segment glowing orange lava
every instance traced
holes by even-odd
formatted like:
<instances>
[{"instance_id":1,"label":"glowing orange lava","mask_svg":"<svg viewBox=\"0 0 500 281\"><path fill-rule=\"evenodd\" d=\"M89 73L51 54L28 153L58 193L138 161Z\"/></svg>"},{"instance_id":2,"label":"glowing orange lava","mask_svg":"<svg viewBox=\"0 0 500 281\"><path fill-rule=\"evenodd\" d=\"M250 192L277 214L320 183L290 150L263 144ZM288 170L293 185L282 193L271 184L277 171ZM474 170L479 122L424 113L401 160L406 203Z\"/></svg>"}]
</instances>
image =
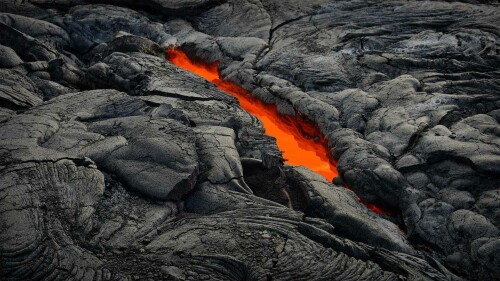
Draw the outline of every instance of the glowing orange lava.
<instances>
[{"instance_id":1,"label":"glowing orange lava","mask_svg":"<svg viewBox=\"0 0 500 281\"><path fill-rule=\"evenodd\" d=\"M295 165L297 166L302 165L322 175L330 181L338 175L336 164L329 151L327 145L326 140L315 125L305 119L301 116L292 116L279 114L274 104L266 104L260 100L250 95L250 93L243 88L232 82L221 80L218 70L218 63L207 64L200 62L193 62L181 48L175 49L168 49L169 61L178 66L202 77L213 83L220 89L238 99L240 103L241 107L261 120L265 129L267 134L276 138L277 145L282 152L287 164ZM364 203L358 196L358 200L373 211L380 214L389 215L390 213L371 203ZM346 188L350 189L347 183Z\"/></svg>"},{"instance_id":2,"label":"glowing orange lava","mask_svg":"<svg viewBox=\"0 0 500 281\"><path fill-rule=\"evenodd\" d=\"M327 147L325 139L313 123L307 121L300 116L292 116L279 114L274 104L266 104L260 100L251 96L249 92L236 84L231 82L222 80L219 75L217 63L209 64L198 63L193 61L180 49L168 49L169 59L171 62L180 67L196 74L212 82L220 89L235 97L239 100L241 107L258 118L263 124L267 135L273 136L276 140L279 149L283 152L283 156L286 160L286 164L297 165L302 165L324 176L327 180L331 181L338 174L334 161L329 157L330 153Z\"/></svg>"}]
</instances>

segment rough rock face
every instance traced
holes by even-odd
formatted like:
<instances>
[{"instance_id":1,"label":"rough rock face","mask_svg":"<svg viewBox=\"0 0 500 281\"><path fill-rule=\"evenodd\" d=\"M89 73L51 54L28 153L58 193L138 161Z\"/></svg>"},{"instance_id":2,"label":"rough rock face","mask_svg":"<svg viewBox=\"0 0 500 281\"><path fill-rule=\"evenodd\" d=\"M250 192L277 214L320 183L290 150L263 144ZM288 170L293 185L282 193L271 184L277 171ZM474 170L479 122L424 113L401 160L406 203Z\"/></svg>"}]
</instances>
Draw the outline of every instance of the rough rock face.
<instances>
[{"instance_id":1,"label":"rough rock face","mask_svg":"<svg viewBox=\"0 0 500 281\"><path fill-rule=\"evenodd\" d=\"M32 0L0 2L0 280L500 280L500 58L500 9L494 1L281 1L275 0L211 1ZM274 139L266 135L260 121L242 109L236 100L207 81L168 62L164 48L179 46L194 60L219 63L221 77L239 84L264 102L276 104L279 113L307 115L327 138L340 175L332 184L306 168L283 165L269 158L281 155ZM377 215L357 199L378 206L390 213Z\"/></svg>"}]
</instances>

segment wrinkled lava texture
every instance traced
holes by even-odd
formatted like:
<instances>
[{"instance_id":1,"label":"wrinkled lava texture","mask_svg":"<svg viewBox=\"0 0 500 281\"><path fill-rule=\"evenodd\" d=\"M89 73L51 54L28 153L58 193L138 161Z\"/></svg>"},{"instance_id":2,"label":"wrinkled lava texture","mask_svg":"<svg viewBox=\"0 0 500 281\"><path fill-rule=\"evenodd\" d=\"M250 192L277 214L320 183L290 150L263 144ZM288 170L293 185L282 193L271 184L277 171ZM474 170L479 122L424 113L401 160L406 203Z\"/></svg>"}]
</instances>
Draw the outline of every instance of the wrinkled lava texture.
<instances>
[{"instance_id":1,"label":"wrinkled lava texture","mask_svg":"<svg viewBox=\"0 0 500 281\"><path fill-rule=\"evenodd\" d=\"M496 1L459 1L207 0L32 0L24 1L0 1L0 280L456 280L500 280L500 4Z\"/></svg>"},{"instance_id":2,"label":"wrinkled lava texture","mask_svg":"<svg viewBox=\"0 0 500 281\"><path fill-rule=\"evenodd\" d=\"M217 63L207 65L200 62L194 62L180 49L168 49L168 55L171 62L180 67L196 74L215 84L220 89L237 98L241 106L244 110L257 117L262 123L267 135L274 137L286 163L292 165L302 165L324 176L327 180L331 180L338 175L328 148L325 138L313 124L296 115L284 115L279 113L274 104L266 104L257 98L253 97L250 93L235 83L222 80L219 75Z\"/></svg>"}]
</instances>

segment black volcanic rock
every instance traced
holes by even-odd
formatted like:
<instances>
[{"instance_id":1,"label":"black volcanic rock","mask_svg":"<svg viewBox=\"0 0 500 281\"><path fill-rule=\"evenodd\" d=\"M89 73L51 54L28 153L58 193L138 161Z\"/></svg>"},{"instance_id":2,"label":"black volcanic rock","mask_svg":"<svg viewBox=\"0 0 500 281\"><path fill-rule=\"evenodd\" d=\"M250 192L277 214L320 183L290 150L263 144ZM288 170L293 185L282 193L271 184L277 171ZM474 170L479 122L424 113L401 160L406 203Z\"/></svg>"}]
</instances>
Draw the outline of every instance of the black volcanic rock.
<instances>
[{"instance_id":1,"label":"black volcanic rock","mask_svg":"<svg viewBox=\"0 0 500 281\"><path fill-rule=\"evenodd\" d=\"M31 0L0 2L0 280L463 280L500 280L500 59L500 8L496 1L364 1L192 0L181 1L159 0L137 1L110 0ZM167 47L181 47L195 62L218 63L221 77L238 84L266 103L276 104L278 112L287 115L301 114L315 123L326 138L340 175L334 182L347 184L352 190L329 183L307 168L284 165L275 139L266 135L261 122L239 106L238 101L207 81L168 62ZM358 200L379 206L389 214L375 214Z\"/></svg>"}]
</instances>

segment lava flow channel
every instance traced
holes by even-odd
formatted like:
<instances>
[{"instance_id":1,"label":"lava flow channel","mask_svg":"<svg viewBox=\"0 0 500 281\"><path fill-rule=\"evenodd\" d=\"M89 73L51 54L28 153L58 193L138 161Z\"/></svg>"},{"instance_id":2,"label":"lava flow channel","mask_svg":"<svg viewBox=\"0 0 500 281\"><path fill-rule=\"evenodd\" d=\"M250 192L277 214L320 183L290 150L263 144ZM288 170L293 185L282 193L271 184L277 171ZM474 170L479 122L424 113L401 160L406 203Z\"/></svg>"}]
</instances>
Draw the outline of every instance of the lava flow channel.
<instances>
[{"instance_id":1,"label":"lava flow channel","mask_svg":"<svg viewBox=\"0 0 500 281\"><path fill-rule=\"evenodd\" d=\"M249 92L236 84L232 82L222 80L219 75L217 62L210 64L205 64L193 61L179 48L168 49L169 61L182 68L198 75L213 83L219 88L237 99L243 109L257 117L262 123L265 129L266 134L275 138L279 149L283 152L283 156L286 160L286 164L298 166L302 165L322 175L330 181L338 175L336 167L327 147L326 140L313 123L307 121L300 116L281 115L277 110L276 105L272 104L266 104L259 99L251 96Z\"/></svg>"},{"instance_id":2,"label":"lava flow channel","mask_svg":"<svg viewBox=\"0 0 500 281\"><path fill-rule=\"evenodd\" d=\"M198 75L213 83L220 89L238 99L242 108L257 117L263 124L266 134L275 138L279 149L283 152L283 156L286 160L286 164L298 166L302 165L322 175L330 181L339 174L335 166L335 162L330 154L326 140L314 124L299 116L281 115L277 110L276 105L272 104L267 104L258 99L251 96L249 92L243 88L232 82L221 80L218 70L218 63L207 64L192 61L181 48L172 48L167 50L169 57L169 61L182 68ZM363 202L358 196L358 200L374 212L381 214L389 215L391 213L384 210L373 204ZM350 188L346 184L346 188Z\"/></svg>"}]
</instances>

